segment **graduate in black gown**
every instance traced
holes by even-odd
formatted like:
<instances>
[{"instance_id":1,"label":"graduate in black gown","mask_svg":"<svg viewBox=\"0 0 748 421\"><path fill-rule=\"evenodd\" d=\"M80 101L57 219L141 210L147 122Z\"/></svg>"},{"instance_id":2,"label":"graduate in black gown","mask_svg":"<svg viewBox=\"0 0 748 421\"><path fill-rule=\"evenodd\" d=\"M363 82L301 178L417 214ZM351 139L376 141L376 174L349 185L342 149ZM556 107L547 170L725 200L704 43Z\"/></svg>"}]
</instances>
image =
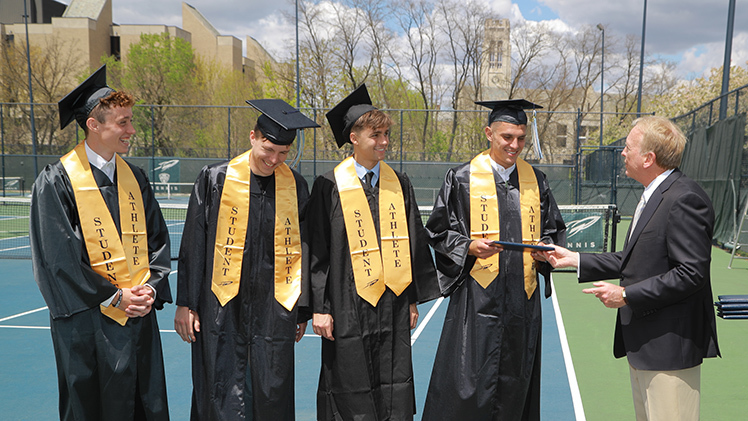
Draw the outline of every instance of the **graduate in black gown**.
<instances>
[{"instance_id":1,"label":"graduate in black gown","mask_svg":"<svg viewBox=\"0 0 748 421\"><path fill-rule=\"evenodd\" d=\"M165 420L169 418L160 336L155 310L172 300L168 280L170 269L170 247L167 229L145 173L116 155L128 152L130 136L135 132L131 122L133 98L126 93L114 91L106 86L106 73L104 66L59 103L62 129L74 118L86 133L86 140L60 160L44 168L33 185L30 218L30 237L34 276L49 309L51 333L57 364L60 420ZM99 261L117 247L129 263L119 267L111 260ZM107 233L101 224L106 220L110 223L111 231L101 249L97 249L101 234ZM142 204L123 203L122 192L127 187L133 201L139 193ZM126 279L136 279L127 269L130 261L140 268L138 281L129 284ZM130 219L145 217L145 223L131 233ZM73 184L72 178L87 187L90 195L81 192L79 184Z\"/></svg>"},{"instance_id":2,"label":"graduate in black gown","mask_svg":"<svg viewBox=\"0 0 748 421\"><path fill-rule=\"evenodd\" d=\"M332 171L316 178L311 195L308 216L310 221L313 330L322 337L322 364L317 397L317 420L412 420L415 409L410 330L415 327L418 316L417 304L436 298L439 294L434 265L412 187L406 175L395 172L382 161L389 141L390 117L372 106L366 88L362 85L326 115L339 147L351 142L355 152ZM388 276L395 266L406 268L399 276ZM341 191L351 192L355 197L342 200ZM363 257L360 261L352 259L352 248ZM391 235L390 228L396 227L404 229L398 234ZM355 247L351 247L350 235L356 235ZM368 214L359 219L347 221L345 217L355 217ZM384 222L386 232L382 232L380 222ZM376 272L372 267L381 268L383 272ZM408 249L409 256L399 253ZM383 202L386 212L380 211Z\"/></svg>"},{"instance_id":3,"label":"graduate in black gown","mask_svg":"<svg viewBox=\"0 0 748 421\"><path fill-rule=\"evenodd\" d=\"M299 245L305 225L303 219L309 195L307 183L302 176L284 163L296 134L296 128L319 126L282 100L253 100L248 102L262 112L250 137L252 149L229 162L206 166L197 178L191 195L180 249L175 327L182 339L192 344L192 372L193 386L191 420L294 420L294 344L302 337L311 314L302 307L307 307L308 269L306 250L294 271L279 266L276 245L288 241ZM247 193L232 188L241 182L230 183L233 165L244 174L232 177L249 184L248 209L237 208L246 232L244 245L233 253L227 250L218 260L214 251L224 238L224 234L219 235L222 206L236 206L223 201L245 197ZM214 267L217 260L238 265L232 279L236 288L228 298L220 298L215 287ZM276 235L276 220L281 217L299 226L300 231L285 239ZM285 272L293 272L289 284L296 285L296 294L279 301L278 272L283 272L282 283L286 284ZM292 199L282 202L276 187L287 187ZM239 263L236 254L243 254Z\"/></svg>"},{"instance_id":4,"label":"graduate in black gown","mask_svg":"<svg viewBox=\"0 0 748 421\"><path fill-rule=\"evenodd\" d=\"M450 298L424 409L423 420L540 420L541 290L537 283L536 271L544 276L546 298L550 296L550 264L532 259L539 254L505 249L492 242L496 240L518 243L565 243L565 226L544 174L518 159L525 143L527 118L523 108L538 107L526 101L515 100L486 103L493 109L485 131L491 147L473 160L483 159L486 165L482 177L488 187L483 198L473 199L473 206L482 205L481 199L496 193L499 228L477 237L471 233L471 186L480 186L471 182L471 175L480 173L473 161L449 170L426 226L435 251L441 292ZM475 274L477 258L485 259L484 268L498 263L498 273L492 272L479 283L484 275ZM497 216L496 208L487 206L489 215L481 214L482 220ZM523 191L532 191L534 186L539 196L534 200ZM528 181L530 188L520 189L523 179ZM536 231L528 238L525 228ZM519 166L526 171L520 176Z\"/></svg>"}]
</instances>

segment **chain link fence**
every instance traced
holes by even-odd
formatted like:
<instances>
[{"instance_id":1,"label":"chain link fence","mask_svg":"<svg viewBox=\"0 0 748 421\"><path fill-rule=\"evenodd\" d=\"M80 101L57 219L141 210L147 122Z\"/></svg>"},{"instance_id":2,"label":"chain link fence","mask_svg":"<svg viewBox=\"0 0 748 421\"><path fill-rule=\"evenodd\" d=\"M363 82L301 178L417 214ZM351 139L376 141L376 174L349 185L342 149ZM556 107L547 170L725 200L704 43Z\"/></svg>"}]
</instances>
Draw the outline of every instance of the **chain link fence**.
<instances>
[{"instance_id":1,"label":"chain link fence","mask_svg":"<svg viewBox=\"0 0 748 421\"><path fill-rule=\"evenodd\" d=\"M147 171L159 194L174 198L188 195L192 184L203 166L229 159L250 148L249 135L259 114L250 106L136 105L133 110L136 133L131 139L131 149L126 158ZM643 187L627 177L621 155L623 140L604 146L589 146L597 129L599 114L592 112L538 113L538 131L545 157L540 161L529 137L522 156L545 173L559 205L616 204L624 216L632 214ZM420 206L432 206L447 170L468 160L489 146L483 130L489 112L472 110L415 110L394 109L385 111L393 118L387 161L394 168L410 175ZM46 165L55 161L84 138L83 131L73 124L60 131L56 104L34 104L36 138L34 142L30 123L31 105L26 103L0 103L0 142L2 149L2 195L27 195L36 175ZM287 162L298 169L311 184L316 176L330 170L351 153L350 144L338 150L323 114L329 110L305 108L303 112L322 126L318 129L306 130L299 135ZM689 134L696 126L712 124L719 118L716 100L674 120ZM744 113L748 105L748 86L727 94L728 115ZM748 178L748 157L743 157L743 192Z\"/></svg>"}]
</instances>

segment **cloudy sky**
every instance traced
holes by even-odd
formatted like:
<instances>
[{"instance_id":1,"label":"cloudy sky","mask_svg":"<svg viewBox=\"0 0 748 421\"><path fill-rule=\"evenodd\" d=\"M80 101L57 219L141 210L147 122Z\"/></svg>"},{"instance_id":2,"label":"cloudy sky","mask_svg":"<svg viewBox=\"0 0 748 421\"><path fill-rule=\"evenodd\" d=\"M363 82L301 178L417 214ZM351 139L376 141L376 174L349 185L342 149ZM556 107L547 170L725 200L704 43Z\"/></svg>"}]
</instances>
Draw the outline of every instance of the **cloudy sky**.
<instances>
[{"instance_id":1,"label":"cloudy sky","mask_svg":"<svg viewBox=\"0 0 748 421\"><path fill-rule=\"evenodd\" d=\"M679 62L678 73L683 78L690 79L701 76L710 68L721 66L723 62L729 0L658 0L648 2L645 52ZM582 25L604 24L607 35L622 37L628 34L641 35L644 0L615 1L611 0L483 0L498 13L515 24L523 20L536 21L553 21L556 27L578 28ZM248 35L256 39L277 58L287 58L283 50L294 38L293 23L285 18L294 12L294 0L191 0L187 2L196 8L224 35L232 35L242 40ZM162 24L181 26L181 0L112 0L114 22L122 24ZM737 1L731 64L745 66L748 59L748 3Z\"/></svg>"}]
</instances>

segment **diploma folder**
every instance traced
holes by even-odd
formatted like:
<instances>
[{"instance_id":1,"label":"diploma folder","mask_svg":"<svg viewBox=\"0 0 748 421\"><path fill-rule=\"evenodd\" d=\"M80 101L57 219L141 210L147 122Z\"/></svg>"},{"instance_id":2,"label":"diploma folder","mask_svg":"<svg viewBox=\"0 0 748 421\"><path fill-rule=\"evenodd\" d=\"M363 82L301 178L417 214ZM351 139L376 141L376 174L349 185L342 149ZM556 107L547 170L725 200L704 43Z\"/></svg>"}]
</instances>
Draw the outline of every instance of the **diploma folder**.
<instances>
[{"instance_id":1,"label":"diploma folder","mask_svg":"<svg viewBox=\"0 0 748 421\"><path fill-rule=\"evenodd\" d=\"M525 244L521 243L517 243L502 241L495 241L492 243L502 246L506 250L510 250L523 251L526 249L536 250L543 251L551 251L555 248L545 246Z\"/></svg>"},{"instance_id":2,"label":"diploma folder","mask_svg":"<svg viewBox=\"0 0 748 421\"><path fill-rule=\"evenodd\" d=\"M730 303L719 302L715 303L717 308L722 311L731 311L748 310L748 303Z\"/></svg>"},{"instance_id":3,"label":"diploma folder","mask_svg":"<svg viewBox=\"0 0 748 421\"><path fill-rule=\"evenodd\" d=\"M719 301L714 303L717 308L717 316L724 319L748 319L748 295L719 295Z\"/></svg>"},{"instance_id":4,"label":"diploma folder","mask_svg":"<svg viewBox=\"0 0 748 421\"><path fill-rule=\"evenodd\" d=\"M741 303L748 304L748 295L719 295L718 297L720 302L724 304L729 303Z\"/></svg>"},{"instance_id":5,"label":"diploma folder","mask_svg":"<svg viewBox=\"0 0 748 421\"><path fill-rule=\"evenodd\" d=\"M725 315L720 315L721 318L726 319L748 319L748 315L739 315L723 314Z\"/></svg>"}]
</instances>

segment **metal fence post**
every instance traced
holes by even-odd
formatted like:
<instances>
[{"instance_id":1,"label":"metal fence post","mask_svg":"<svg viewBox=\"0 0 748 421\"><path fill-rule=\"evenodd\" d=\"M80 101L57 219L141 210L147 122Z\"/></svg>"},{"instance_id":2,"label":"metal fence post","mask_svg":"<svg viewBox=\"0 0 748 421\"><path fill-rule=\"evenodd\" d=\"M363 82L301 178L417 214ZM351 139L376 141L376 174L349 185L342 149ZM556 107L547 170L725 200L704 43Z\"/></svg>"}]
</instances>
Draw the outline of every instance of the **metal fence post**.
<instances>
[{"instance_id":1,"label":"metal fence post","mask_svg":"<svg viewBox=\"0 0 748 421\"><path fill-rule=\"evenodd\" d=\"M2 147L2 180L3 178L2 187L3 197L7 196L6 195L5 186L5 160L4 137L4 113L3 104L0 104L0 143Z\"/></svg>"},{"instance_id":2,"label":"metal fence post","mask_svg":"<svg viewBox=\"0 0 748 421\"><path fill-rule=\"evenodd\" d=\"M734 115L737 115L739 111L739 106L740 90L738 90L734 93L736 93L735 106Z\"/></svg>"},{"instance_id":3,"label":"metal fence post","mask_svg":"<svg viewBox=\"0 0 748 421\"><path fill-rule=\"evenodd\" d=\"M618 165L617 167L618 160L616 156L617 149L610 148L611 158L611 199L610 203L617 204L617 181Z\"/></svg>"},{"instance_id":4,"label":"metal fence post","mask_svg":"<svg viewBox=\"0 0 748 421\"><path fill-rule=\"evenodd\" d=\"M151 125L151 145L152 149L151 158L152 164L151 173L151 181L154 182L156 181L155 174L155 124L154 109L154 105L150 105Z\"/></svg>"},{"instance_id":5,"label":"metal fence post","mask_svg":"<svg viewBox=\"0 0 748 421\"><path fill-rule=\"evenodd\" d=\"M227 146L228 144L227 151L227 159L230 160L231 158L231 107L229 106L227 107L228 115L228 129Z\"/></svg>"},{"instance_id":6,"label":"metal fence post","mask_svg":"<svg viewBox=\"0 0 748 421\"><path fill-rule=\"evenodd\" d=\"M692 119L691 126L690 135L694 135L693 134L695 130L696 124L696 113L693 113L692 115Z\"/></svg>"},{"instance_id":7,"label":"metal fence post","mask_svg":"<svg viewBox=\"0 0 748 421\"><path fill-rule=\"evenodd\" d=\"M582 158L580 137L581 133L581 126L582 116L581 109L577 108L576 147L576 156L577 156L575 169L576 175L575 185L574 204L579 204L580 199L581 185L581 174Z\"/></svg>"},{"instance_id":8,"label":"metal fence post","mask_svg":"<svg viewBox=\"0 0 748 421\"><path fill-rule=\"evenodd\" d=\"M314 128L313 143L313 179L316 179L317 175L317 145L316 138L317 138L316 134L317 134L316 128ZM317 121L317 107L313 108L313 117L315 122Z\"/></svg>"},{"instance_id":9,"label":"metal fence post","mask_svg":"<svg viewBox=\"0 0 748 421\"><path fill-rule=\"evenodd\" d=\"M403 110L400 110L400 160L399 167L400 167L399 171L403 174Z\"/></svg>"}]
</instances>

